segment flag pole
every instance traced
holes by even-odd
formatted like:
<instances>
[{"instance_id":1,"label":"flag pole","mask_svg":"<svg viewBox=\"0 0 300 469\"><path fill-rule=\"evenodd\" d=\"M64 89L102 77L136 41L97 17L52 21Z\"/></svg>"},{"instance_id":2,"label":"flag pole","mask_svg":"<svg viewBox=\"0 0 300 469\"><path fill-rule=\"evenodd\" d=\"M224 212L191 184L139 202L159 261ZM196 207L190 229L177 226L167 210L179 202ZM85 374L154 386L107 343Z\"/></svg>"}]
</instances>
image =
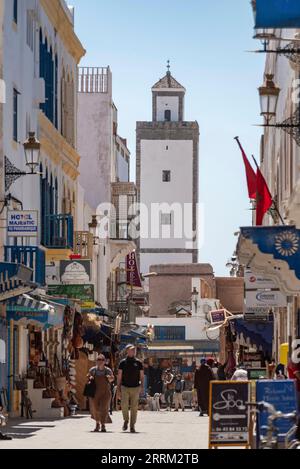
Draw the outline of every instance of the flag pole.
<instances>
[{"instance_id":1,"label":"flag pole","mask_svg":"<svg viewBox=\"0 0 300 469\"><path fill-rule=\"evenodd\" d=\"M271 196L274 207L274 208L280 219L282 224L285 225L285 223L280 212L279 211L277 204L274 199L271 193L270 192L270 196ZM259 166L253 154L252 157L256 166L256 168L260 170Z\"/></svg>"}]
</instances>

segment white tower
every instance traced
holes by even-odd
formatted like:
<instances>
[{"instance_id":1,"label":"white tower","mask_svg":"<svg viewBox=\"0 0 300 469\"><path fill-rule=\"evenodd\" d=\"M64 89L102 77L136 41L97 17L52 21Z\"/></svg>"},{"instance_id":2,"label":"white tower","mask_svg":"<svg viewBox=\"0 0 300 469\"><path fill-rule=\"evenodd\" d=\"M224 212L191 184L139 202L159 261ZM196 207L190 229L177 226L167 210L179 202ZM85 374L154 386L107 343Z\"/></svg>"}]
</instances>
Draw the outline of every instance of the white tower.
<instances>
[{"instance_id":1,"label":"white tower","mask_svg":"<svg viewBox=\"0 0 300 469\"><path fill-rule=\"evenodd\" d=\"M136 152L138 201L142 204L140 221L141 234L138 244L141 273L149 273L149 266L156 264L180 264L197 263L198 259L197 232L198 174L199 127L197 122L190 122L184 121L184 108L185 88L175 80L170 71L168 66L167 74L157 83L152 87L153 105L153 116L151 122L137 122L137 147Z\"/></svg>"}]
</instances>

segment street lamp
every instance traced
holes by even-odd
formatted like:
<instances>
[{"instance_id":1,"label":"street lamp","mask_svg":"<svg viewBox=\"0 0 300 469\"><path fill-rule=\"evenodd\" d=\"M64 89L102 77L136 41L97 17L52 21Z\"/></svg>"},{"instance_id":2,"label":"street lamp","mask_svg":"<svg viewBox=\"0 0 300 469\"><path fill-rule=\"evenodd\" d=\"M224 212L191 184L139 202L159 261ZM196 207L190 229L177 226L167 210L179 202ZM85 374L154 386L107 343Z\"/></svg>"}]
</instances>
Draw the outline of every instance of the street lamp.
<instances>
[{"instance_id":1,"label":"street lamp","mask_svg":"<svg viewBox=\"0 0 300 469\"><path fill-rule=\"evenodd\" d=\"M300 106L298 105L293 115L281 123L270 124L271 119L276 116L276 112L277 106L280 90L274 83L272 74L266 74L266 83L259 88L260 101L261 107L261 115L264 116L265 123L262 127L269 127L278 128L282 129L294 138L298 146L300 146Z\"/></svg>"},{"instance_id":2,"label":"street lamp","mask_svg":"<svg viewBox=\"0 0 300 469\"><path fill-rule=\"evenodd\" d=\"M36 171L39 165L40 157L40 149L41 147L40 142L36 139L35 134L34 132L29 132L29 137L23 144L26 162L26 167L27 165L30 169L30 174L36 174Z\"/></svg>"},{"instance_id":3,"label":"street lamp","mask_svg":"<svg viewBox=\"0 0 300 469\"><path fill-rule=\"evenodd\" d=\"M97 215L93 215L92 218L92 222L91 222L88 224L90 233L94 236L93 237L94 246L96 246L98 243L99 237L98 239L97 232L98 224Z\"/></svg>"},{"instance_id":4,"label":"street lamp","mask_svg":"<svg viewBox=\"0 0 300 469\"><path fill-rule=\"evenodd\" d=\"M261 110L261 114L264 118L266 123L268 125L272 118L276 116L276 112L280 90L275 84L273 80L274 75L270 74L266 74L266 83L259 88L260 104Z\"/></svg>"},{"instance_id":5,"label":"street lamp","mask_svg":"<svg viewBox=\"0 0 300 469\"><path fill-rule=\"evenodd\" d=\"M29 136L27 140L23 144L26 162L26 166L28 166L30 170L28 173L20 170L12 164L8 157L5 155L5 191L7 192L13 183L17 181L20 177L28 175L38 175L37 169L39 165L40 157L40 150L41 146L40 142L36 138L34 132L29 132Z\"/></svg>"}]
</instances>

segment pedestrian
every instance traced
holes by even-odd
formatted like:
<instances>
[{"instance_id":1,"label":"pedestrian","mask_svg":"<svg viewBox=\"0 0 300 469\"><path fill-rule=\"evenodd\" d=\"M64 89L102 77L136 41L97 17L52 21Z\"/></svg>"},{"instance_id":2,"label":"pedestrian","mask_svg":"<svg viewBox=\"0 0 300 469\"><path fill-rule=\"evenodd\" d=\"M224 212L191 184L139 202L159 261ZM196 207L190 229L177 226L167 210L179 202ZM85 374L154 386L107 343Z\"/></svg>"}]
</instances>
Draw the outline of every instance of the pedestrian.
<instances>
[{"instance_id":1,"label":"pedestrian","mask_svg":"<svg viewBox=\"0 0 300 469\"><path fill-rule=\"evenodd\" d=\"M6 418L4 414L4 409L1 396L1 392L0 394L0 428L6 425ZM12 440L12 437L6 435L1 432L0 433L0 440Z\"/></svg>"},{"instance_id":2,"label":"pedestrian","mask_svg":"<svg viewBox=\"0 0 300 469\"><path fill-rule=\"evenodd\" d=\"M238 367L231 378L232 381L247 381L248 379L248 373L246 369L244 367L243 363L240 363Z\"/></svg>"},{"instance_id":3,"label":"pedestrian","mask_svg":"<svg viewBox=\"0 0 300 469\"><path fill-rule=\"evenodd\" d=\"M218 371L219 365L217 361L214 361L212 368L213 373L215 381L216 380L218 379Z\"/></svg>"},{"instance_id":4,"label":"pedestrian","mask_svg":"<svg viewBox=\"0 0 300 469\"><path fill-rule=\"evenodd\" d=\"M126 347L127 357L120 362L118 374L118 390L121 395L121 404L124 422L123 427L123 431L127 431L129 423L129 406L130 408L130 433L136 433L135 427L137 419L140 392L144 389L144 371L142 362L136 358L136 349L134 345L127 345Z\"/></svg>"},{"instance_id":5,"label":"pedestrian","mask_svg":"<svg viewBox=\"0 0 300 469\"><path fill-rule=\"evenodd\" d=\"M227 363L223 363L225 364L221 364L218 366L217 375L217 379L221 381L225 381L226 379L226 374L225 369L227 365Z\"/></svg>"},{"instance_id":6,"label":"pedestrian","mask_svg":"<svg viewBox=\"0 0 300 469\"><path fill-rule=\"evenodd\" d=\"M94 398L89 398L90 406L91 416L96 422L95 432L100 432L100 424L101 426L101 432L106 432L105 424L110 422L109 413L111 398L111 384L114 380L113 373L111 369L105 366L106 360L104 355L101 354L97 357L96 366L90 369L88 376L89 380L95 380L96 388L96 392Z\"/></svg>"},{"instance_id":7,"label":"pedestrian","mask_svg":"<svg viewBox=\"0 0 300 469\"><path fill-rule=\"evenodd\" d=\"M175 377L173 373L172 374L171 369L167 369L164 378L164 393L165 401L167 406L166 411L171 411L172 410L174 394L174 383Z\"/></svg>"},{"instance_id":8,"label":"pedestrian","mask_svg":"<svg viewBox=\"0 0 300 469\"><path fill-rule=\"evenodd\" d=\"M185 382L182 378L182 374L177 374L174 386L175 386L174 393L175 412L176 410L178 413L179 407L180 406L183 412L184 410L185 412L185 407L183 399L183 392L185 389Z\"/></svg>"},{"instance_id":9,"label":"pedestrian","mask_svg":"<svg viewBox=\"0 0 300 469\"><path fill-rule=\"evenodd\" d=\"M198 407L200 412L200 416L207 415L209 414L209 393L210 381L214 380L213 373L211 369L207 364L205 358L201 359L199 370L198 368L195 373L194 383L194 387L197 391L198 403Z\"/></svg>"}]
</instances>

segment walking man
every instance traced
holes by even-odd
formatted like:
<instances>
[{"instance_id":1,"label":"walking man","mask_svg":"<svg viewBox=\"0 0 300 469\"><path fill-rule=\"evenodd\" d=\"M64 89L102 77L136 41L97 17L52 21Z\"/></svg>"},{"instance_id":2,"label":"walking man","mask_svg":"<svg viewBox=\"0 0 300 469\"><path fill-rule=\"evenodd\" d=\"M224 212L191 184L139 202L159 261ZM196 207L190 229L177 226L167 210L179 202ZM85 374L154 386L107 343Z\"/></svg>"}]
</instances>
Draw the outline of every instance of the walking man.
<instances>
[{"instance_id":1,"label":"walking man","mask_svg":"<svg viewBox=\"0 0 300 469\"><path fill-rule=\"evenodd\" d=\"M134 345L126 345L127 358L120 362L118 374L118 390L121 395L121 404L124 422L123 431L127 431L130 420L130 432L135 434L135 426L137 419L140 391L144 389L144 371L142 362L136 358L136 349ZM129 417L129 406L130 408L130 418Z\"/></svg>"},{"instance_id":2,"label":"walking man","mask_svg":"<svg viewBox=\"0 0 300 469\"><path fill-rule=\"evenodd\" d=\"M167 369L166 374L164 380L165 391L164 395L167 408L166 410L172 410L174 393L174 382L175 378L170 369Z\"/></svg>"},{"instance_id":3,"label":"walking man","mask_svg":"<svg viewBox=\"0 0 300 469\"><path fill-rule=\"evenodd\" d=\"M180 374L179 373L176 377L175 382L175 389L174 400L175 406L175 410L177 413L180 405L181 408L183 412L185 409L185 407L183 399L183 392L185 389L185 382Z\"/></svg>"}]
</instances>

